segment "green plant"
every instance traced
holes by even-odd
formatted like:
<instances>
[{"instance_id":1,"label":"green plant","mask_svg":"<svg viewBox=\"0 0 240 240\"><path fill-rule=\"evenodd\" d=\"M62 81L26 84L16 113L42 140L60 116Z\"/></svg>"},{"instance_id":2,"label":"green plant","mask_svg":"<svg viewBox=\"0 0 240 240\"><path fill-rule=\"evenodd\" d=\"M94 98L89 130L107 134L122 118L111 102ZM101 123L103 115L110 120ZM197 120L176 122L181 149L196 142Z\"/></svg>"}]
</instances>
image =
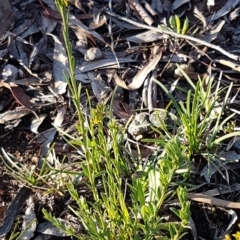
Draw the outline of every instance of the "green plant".
<instances>
[{"instance_id":1,"label":"green plant","mask_svg":"<svg viewBox=\"0 0 240 240\"><path fill-rule=\"evenodd\" d=\"M187 17L185 19L184 23L182 27L181 26L180 17L179 19L178 15L174 15L169 18L169 23L172 30L180 34L186 34L187 31L189 26L189 21Z\"/></svg>"},{"instance_id":2,"label":"green plant","mask_svg":"<svg viewBox=\"0 0 240 240\"><path fill-rule=\"evenodd\" d=\"M40 169L33 165L30 168L16 158L10 154L5 152L4 148L1 148L2 155L1 157L10 175L11 175L23 184L33 189L37 189L42 191L46 194L55 192L61 196L63 195L62 190L64 190L64 185L67 180L72 180L73 176L78 174L68 170L60 165L55 155L53 150L51 149L49 153L52 153L52 157L55 158L55 162L56 162L55 166L50 166L47 160L48 156L44 158Z\"/></svg>"},{"instance_id":3,"label":"green plant","mask_svg":"<svg viewBox=\"0 0 240 240\"><path fill-rule=\"evenodd\" d=\"M38 174L37 173L35 165L30 168L26 166L16 158L10 154L6 153L4 149L2 147L1 149L2 155L1 157L10 174L16 178L21 182L29 186L36 187L40 185L41 185L42 181L47 174L48 174L46 158Z\"/></svg>"},{"instance_id":4,"label":"green plant","mask_svg":"<svg viewBox=\"0 0 240 240\"><path fill-rule=\"evenodd\" d=\"M84 139L82 138L72 138L70 142L75 145L82 146L84 153L84 160L80 162L85 182L91 199L87 200L84 196L80 195L74 185L69 183L67 187L70 194L76 205L69 206L69 209L77 216L84 228L87 234L79 234L75 231L69 229L50 214L44 210L44 217L65 232L80 239L151 239L154 237L158 237L162 239L179 239L183 237L188 226L189 216L189 204L186 197L187 190L179 187L176 192L176 187L171 185L173 179L176 171L180 166L182 159L170 151L178 144L176 139L171 140L166 147L166 155L157 158L157 164L153 166L149 165L142 170L142 174L137 178L129 173L134 169L129 167L129 163L124 156L124 148L123 130L114 119L110 120L107 125L108 132L105 135L103 121L97 123L90 118L95 116L91 113L88 125L88 137ZM161 216L161 209L166 201L175 195L179 197L181 209L172 209L180 221L166 223ZM105 111L103 106L99 105L97 110L100 115L103 115ZM136 165L136 169L141 169L141 165Z\"/></svg>"},{"instance_id":5,"label":"green plant","mask_svg":"<svg viewBox=\"0 0 240 240\"><path fill-rule=\"evenodd\" d=\"M176 213L179 221L170 223L165 223L160 215L162 206L166 200L178 194L179 199L183 199L185 190L177 190L176 186L171 186L171 182L173 178L181 160L174 159L170 152L166 148L167 155L157 159L157 164L154 166L149 165L144 168L139 164L134 163L134 166L130 163L124 147L124 130L112 117L104 105L100 104L94 110L89 103L90 111L88 117L82 113L79 99L81 87L77 87L73 72L75 64L68 37L67 11L65 3L60 0L56 2L63 19L63 33L69 59L70 71L68 83L78 115L78 124L76 124L77 136L65 135L72 146L81 148L80 173L83 177L84 183L87 187L90 199L80 195L75 185L68 181L67 188L76 205L69 205L69 209L76 215L84 228L85 232L80 234L73 229L67 227L44 209L44 217L50 221L63 231L79 239L143 239L152 239L156 237L163 239L180 239L183 235L188 224L187 216L183 214L188 212L188 205L182 203L181 209L172 209ZM140 169L142 170L142 174L137 178L131 173ZM177 139L169 142L168 147L171 148L171 144L178 144Z\"/></svg>"},{"instance_id":6,"label":"green plant","mask_svg":"<svg viewBox=\"0 0 240 240\"><path fill-rule=\"evenodd\" d=\"M71 43L69 39L68 15L68 13L66 8L68 5L69 0L55 0L56 5L58 10L60 13L62 18L63 34L64 41L69 62L69 77L66 76L66 73L63 72L63 73L68 84L68 86L72 95L72 100L76 109L77 113L79 119L82 119L82 114L80 102L79 100L81 92L81 85L77 86L77 82L75 78L75 59L72 53L72 48Z\"/></svg>"},{"instance_id":7,"label":"green plant","mask_svg":"<svg viewBox=\"0 0 240 240\"><path fill-rule=\"evenodd\" d=\"M188 190L185 186L189 176L190 163L194 155L201 154L210 162L216 158L219 147L225 139L239 135L237 132L233 132L234 124L229 124L229 120L235 115L233 114L225 119L222 118L224 109L226 105L232 88L232 84L227 88L220 88L220 81L216 82L212 77L200 79L195 85L182 69L180 69L190 86L190 90L178 88L186 93L186 101L177 102L172 95L163 84L157 82L165 92L171 101L166 110L166 115L171 116L170 125L166 120L159 117L160 127L152 129L160 135L159 139L144 139L160 147L145 162L131 158L131 147L127 148L126 139L124 135L126 130L113 118L112 109L108 109L104 104L98 104L95 109L91 107L90 98L87 91L88 101L87 110L83 110L80 103L81 85L78 85L74 77L75 63L69 38L67 0L56 0L56 5L61 15L63 24L63 35L69 63L69 73L65 75L75 108L77 113L76 134L72 136L58 129L71 146L76 149L76 161L72 164L79 170L75 173L62 165L52 151L52 155L58 164L52 167L45 160L40 170L34 168L30 169L11 155L2 150L6 166L19 181L34 188L40 188L46 193L58 192L61 196L65 192L69 193L72 201L68 205L69 211L74 214L82 228L80 231L72 226L65 224L51 213L43 209L44 217L63 232L77 239L147 239L170 239L175 240L183 238L189 230L190 212L190 204L187 198ZM175 15L169 19L171 30L183 35L189 32L189 22L186 18L182 27L179 17ZM174 198L178 198L180 206L168 208L167 203ZM163 210L171 213L174 220L166 220L163 215ZM220 101L222 105L217 114L212 114ZM176 115L168 111L171 105L176 109ZM15 227L11 239L19 237ZM83 186L86 193L82 194L79 190ZM47 184L50 178L54 184ZM227 135L221 135L223 131L227 131ZM238 231L233 237L238 238ZM223 92L226 96L221 99Z\"/></svg>"},{"instance_id":8,"label":"green plant","mask_svg":"<svg viewBox=\"0 0 240 240\"><path fill-rule=\"evenodd\" d=\"M166 147L166 151L168 154L168 158L159 160L157 165L154 168L150 166L145 169L142 176L137 179L133 176L128 177L131 170L129 163L124 156L124 142L123 135L124 129L121 128L114 119L110 120L107 125L107 134L105 134L103 121L106 110L103 105L98 105L96 109L91 109L90 114L90 118L86 119L88 128L84 131L88 133L84 139L80 127L77 126L80 138L71 137L70 143L76 146L81 146L83 150L84 160L80 163L82 169L83 175L86 179L85 183L88 187L92 200L88 201L82 196L79 195L73 184L68 184L68 190L78 207L68 206L71 210L80 220L89 235L83 236L79 236L79 239L89 238L94 239L140 239L142 234L145 239L151 239L155 235L164 236L161 230L167 231L170 229L168 224L162 222L159 212L166 199L174 195L174 188L170 191L170 185L176 169L178 169L181 159L177 158L178 153L173 156L171 150L175 145L171 147L171 144L178 144L174 138ZM177 227L174 236L179 235L184 229ZM53 218L44 211L45 216L49 221ZM130 191L129 196L124 195L125 190ZM127 185L124 184L128 178L131 184ZM62 226L62 230L68 232L64 226ZM144 224L139 223L141 218ZM98 121L99 115L102 121ZM142 166L136 166L137 169ZM180 225L180 222L175 225ZM99 188L103 191L98 190Z\"/></svg>"},{"instance_id":9,"label":"green plant","mask_svg":"<svg viewBox=\"0 0 240 240\"><path fill-rule=\"evenodd\" d=\"M22 239L22 238L27 231L29 227L30 228L32 224L34 224L35 221L36 223L36 219L33 219L28 225L22 232L18 232L17 228L18 230L20 223L20 218L17 218L16 221L16 223L15 223L10 235L8 239L11 240L17 240Z\"/></svg>"},{"instance_id":10,"label":"green plant","mask_svg":"<svg viewBox=\"0 0 240 240\"><path fill-rule=\"evenodd\" d=\"M187 93L186 102L181 101L178 103L164 85L156 80L156 81L168 96L177 113L175 116L177 126L177 131L182 142L182 148L183 146L190 160L195 154L202 154L207 156L208 160L215 159L214 155L216 154L223 141L229 138L240 135L239 132L232 132L220 135L224 127L234 115L234 113L223 119L223 113L227 103L232 88L232 84L225 88L220 88L220 80L216 83L213 77L208 77L205 79L199 79L195 85L183 70L179 68L192 88L186 92L185 89L177 88ZM220 99L222 102L220 107L216 113L215 109L218 104L219 105ZM221 100L221 95L225 92L225 97Z\"/></svg>"},{"instance_id":11,"label":"green plant","mask_svg":"<svg viewBox=\"0 0 240 240\"><path fill-rule=\"evenodd\" d=\"M16 222L17 223L15 223L10 236L9 235L9 240L19 239L19 235L21 234L17 231L17 229L19 226L19 222L20 222L18 217Z\"/></svg>"},{"instance_id":12,"label":"green plant","mask_svg":"<svg viewBox=\"0 0 240 240\"><path fill-rule=\"evenodd\" d=\"M169 19L169 26L171 27L167 27L164 25L160 24L159 23L158 28L164 31L171 31L177 33L177 34L186 35L186 33L190 31L189 28L189 19L186 17L182 25L180 18L179 19L178 15L171 15ZM196 28L191 34L192 36L196 34L198 30L198 28Z\"/></svg>"}]
</instances>

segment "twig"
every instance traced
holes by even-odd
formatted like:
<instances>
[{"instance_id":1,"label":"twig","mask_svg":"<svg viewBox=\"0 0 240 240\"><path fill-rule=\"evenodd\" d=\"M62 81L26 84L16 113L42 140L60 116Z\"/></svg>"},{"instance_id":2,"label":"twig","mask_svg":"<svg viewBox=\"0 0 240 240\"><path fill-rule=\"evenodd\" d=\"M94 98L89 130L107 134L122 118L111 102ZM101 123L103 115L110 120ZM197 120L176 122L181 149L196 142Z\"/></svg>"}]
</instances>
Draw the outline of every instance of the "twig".
<instances>
[{"instance_id":1,"label":"twig","mask_svg":"<svg viewBox=\"0 0 240 240\"><path fill-rule=\"evenodd\" d=\"M204 203L211 205L214 205L220 207L236 209L240 209L240 203L238 202L233 202L226 200L224 200L214 197L203 194L197 193L188 193L188 199L192 200L193 201Z\"/></svg>"},{"instance_id":2,"label":"twig","mask_svg":"<svg viewBox=\"0 0 240 240\"><path fill-rule=\"evenodd\" d=\"M236 209L240 209L240 203L238 202L234 202L217 198L218 197L215 197L200 193L189 193L188 192L187 197L189 200L201 203L208 204L212 206L214 206L226 208ZM174 199L170 201L169 201L165 207L163 209L169 205L170 204L179 203L179 201L178 199Z\"/></svg>"},{"instance_id":3,"label":"twig","mask_svg":"<svg viewBox=\"0 0 240 240\"><path fill-rule=\"evenodd\" d=\"M153 30L160 33L165 34L179 38L184 39L195 42L199 44L201 44L215 50L232 59L236 61L240 61L240 57L236 55L232 54L228 52L222 48L213 44L207 42L203 40L187 35L183 35L178 33L160 29L155 27L150 26L136 22L130 19L126 18L114 13L104 9L104 12L111 16L123 21L127 22L133 25L143 29Z\"/></svg>"}]
</instances>

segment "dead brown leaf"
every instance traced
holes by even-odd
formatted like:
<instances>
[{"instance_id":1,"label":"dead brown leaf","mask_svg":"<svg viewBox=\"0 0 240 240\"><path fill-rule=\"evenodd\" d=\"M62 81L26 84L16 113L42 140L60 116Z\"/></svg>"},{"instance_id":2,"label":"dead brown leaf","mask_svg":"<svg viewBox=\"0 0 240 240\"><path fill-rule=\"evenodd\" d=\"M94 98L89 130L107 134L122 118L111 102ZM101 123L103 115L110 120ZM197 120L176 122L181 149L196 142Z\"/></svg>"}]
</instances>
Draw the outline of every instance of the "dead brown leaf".
<instances>
[{"instance_id":1,"label":"dead brown leaf","mask_svg":"<svg viewBox=\"0 0 240 240\"><path fill-rule=\"evenodd\" d=\"M44 11L42 13L46 18L53 19L57 21L61 21L61 16L59 12L55 11L54 11L51 9L47 7L43 4L41 0L39 0L39 1L41 5L44 9Z\"/></svg>"},{"instance_id":2,"label":"dead brown leaf","mask_svg":"<svg viewBox=\"0 0 240 240\"><path fill-rule=\"evenodd\" d=\"M129 105L125 103L118 100L116 100L114 101L113 110L114 114L121 119L125 119L128 120L133 114L134 116L134 113Z\"/></svg>"},{"instance_id":3,"label":"dead brown leaf","mask_svg":"<svg viewBox=\"0 0 240 240\"><path fill-rule=\"evenodd\" d=\"M1 81L0 83L0 87L3 87L8 88L11 92L13 96L18 103L23 106L28 110L32 112L36 117L37 119L38 117L35 111L33 110L31 105L29 96L25 94L25 92L17 85L13 83L12 82L8 83Z\"/></svg>"},{"instance_id":4,"label":"dead brown leaf","mask_svg":"<svg viewBox=\"0 0 240 240\"><path fill-rule=\"evenodd\" d=\"M114 79L117 85L125 89L131 90L135 90L139 88L140 88L148 74L153 70L154 70L156 66L161 58L162 54L162 51L161 51L157 54L136 74L131 83L127 86L123 80L116 74L114 75Z\"/></svg>"},{"instance_id":5,"label":"dead brown leaf","mask_svg":"<svg viewBox=\"0 0 240 240\"><path fill-rule=\"evenodd\" d=\"M20 108L17 108L13 110L5 111L4 113L0 114L0 124L4 124L10 121L11 121L19 119L24 116L30 113L31 112L27 109L23 107L18 107Z\"/></svg>"},{"instance_id":6,"label":"dead brown leaf","mask_svg":"<svg viewBox=\"0 0 240 240\"><path fill-rule=\"evenodd\" d=\"M154 22L150 15L146 12L146 10L142 7L138 1L139 0L128 0L128 2L132 9L134 9L139 15L143 20L145 23L151 26L153 23Z\"/></svg>"}]
</instances>

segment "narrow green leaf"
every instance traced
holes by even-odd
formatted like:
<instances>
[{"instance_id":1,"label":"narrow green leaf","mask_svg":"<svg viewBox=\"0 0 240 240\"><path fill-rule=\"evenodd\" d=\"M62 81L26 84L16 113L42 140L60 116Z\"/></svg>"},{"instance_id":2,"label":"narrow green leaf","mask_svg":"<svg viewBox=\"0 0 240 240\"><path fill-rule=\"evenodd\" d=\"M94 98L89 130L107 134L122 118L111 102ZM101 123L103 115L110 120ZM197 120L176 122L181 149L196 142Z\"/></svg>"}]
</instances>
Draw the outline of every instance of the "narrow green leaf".
<instances>
[{"instance_id":1,"label":"narrow green leaf","mask_svg":"<svg viewBox=\"0 0 240 240\"><path fill-rule=\"evenodd\" d=\"M179 19L178 15L175 15L176 29L177 33L179 33L180 35L181 31L181 26L180 17Z\"/></svg>"},{"instance_id":2,"label":"narrow green leaf","mask_svg":"<svg viewBox=\"0 0 240 240\"><path fill-rule=\"evenodd\" d=\"M189 20L186 16L184 23L181 33L182 34L184 35L187 31L188 29L189 24Z\"/></svg>"},{"instance_id":3,"label":"narrow green leaf","mask_svg":"<svg viewBox=\"0 0 240 240\"><path fill-rule=\"evenodd\" d=\"M169 22L171 29L172 27L172 30L176 31L176 24L175 17L173 15L169 18Z\"/></svg>"}]
</instances>

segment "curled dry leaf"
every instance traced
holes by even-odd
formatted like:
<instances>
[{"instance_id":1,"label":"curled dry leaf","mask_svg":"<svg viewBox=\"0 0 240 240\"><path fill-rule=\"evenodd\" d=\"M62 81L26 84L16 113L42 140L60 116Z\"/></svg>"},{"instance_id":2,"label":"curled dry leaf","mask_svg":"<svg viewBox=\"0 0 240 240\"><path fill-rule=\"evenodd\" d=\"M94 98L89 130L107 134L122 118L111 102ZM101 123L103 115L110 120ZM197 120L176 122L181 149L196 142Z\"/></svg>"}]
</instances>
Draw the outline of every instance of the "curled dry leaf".
<instances>
[{"instance_id":1,"label":"curled dry leaf","mask_svg":"<svg viewBox=\"0 0 240 240\"><path fill-rule=\"evenodd\" d=\"M96 44L95 38L102 42L106 44L104 38L95 31L90 31L87 26L86 26L73 15L70 14L69 17L69 25L72 30L74 30L76 37L78 32L84 33L92 42Z\"/></svg>"},{"instance_id":2,"label":"curled dry leaf","mask_svg":"<svg viewBox=\"0 0 240 240\"><path fill-rule=\"evenodd\" d=\"M154 70L153 69L152 74L148 74L151 75L149 81L149 83L147 93L148 96L147 105L149 112L150 112L155 108L157 107L157 85L155 81L153 80L157 79L157 72L158 71Z\"/></svg>"},{"instance_id":3,"label":"curled dry leaf","mask_svg":"<svg viewBox=\"0 0 240 240\"><path fill-rule=\"evenodd\" d=\"M94 13L93 20L89 25L89 30L92 30L100 27L104 25L107 21L107 19L105 15L101 15L102 11L101 10L96 13Z\"/></svg>"},{"instance_id":4,"label":"curled dry leaf","mask_svg":"<svg viewBox=\"0 0 240 240\"><path fill-rule=\"evenodd\" d=\"M151 26L152 25L154 21L153 20L143 7L142 7L138 1L139 0L128 0L128 2L131 7L132 8L138 13L145 23Z\"/></svg>"},{"instance_id":5,"label":"curled dry leaf","mask_svg":"<svg viewBox=\"0 0 240 240\"><path fill-rule=\"evenodd\" d=\"M194 16L202 22L203 28L204 30L207 26L207 22L205 17L201 11L195 6L193 10Z\"/></svg>"},{"instance_id":6,"label":"curled dry leaf","mask_svg":"<svg viewBox=\"0 0 240 240\"><path fill-rule=\"evenodd\" d=\"M50 145L52 142L54 138L57 131L55 128L50 128L52 129L49 129L41 133L40 134L38 137L38 143L42 144L40 151L40 155L42 156L46 156L49 150L50 146Z\"/></svg>"},{"instance_id":7,"label":"curled dry leaf","mask_svg":"<svg viewBox=\"0 0 240 240\"><path fill-rule=\"evenodd\" d=\"M14 110L10 110L5 112L1 114L0 115L0 124L5 124L7 122L18 119L26 115L32 113L29 110L24 107L19 107Z\"/></svg>"},{"instance_id":8,"label":"curled dry leaf","mask_svg":"<svg viewBox=\"0 0 240 240\"><path fill-rule=\"evenodd\" d=\"M82 6L81 2L78 0L69 0L69 2L75 6L77 8L83 11L84 12L85 12L83 7Z\"/></svg>"},{"instance_id":9,"label":"curled dry leaf","mask_svg":"<svg viewBox=\"0 0 240 240\"><path fill-rule=\"evenodd\" d=\"M152 42L158 40L162 38L165 38L162 33L157 32L153 30L148 30L148 31L138 34L128 37L127 40L132 42L139 43L147 43Z\"/></svg>"},{"instance_id":10,"label":"curled dry leaf","mask_svg":"<svg viewBox=\"0 0 240 240\"><path fill-rule=\"evenodd\" d=\"M61 127L62 123L63 123L64 119L67 109L67 105L65 105L61 107L58 111L58 113L54 121L54 126L59 127Z\"/></svg>"},{"instance_id":11,"label":"curled dry leaf","mask_svg":"<svg viewBox=\"0 0 240 240\"><path fill-rule=\"evenodd\" d=\"M153 70L154 70L156 66L161 58L162 54L162 51L157 54L136 74L131 83L127 86L123 80L116 74L114 75L114 79L117 85L123 88L130 90L135 90L139 88L140 88L148 74Z\"/></svg>"},{"instance_id":12,"label":"curled dry leaf","mask_svg":"<svg viewBox=\"0 0 240 240\"><path fill-rule=\"evenodd\" d=\"M48 115L46 114L42 114L37 117L39 118L34 118L31 123L30 130L34 133L38 134L38 128L46 117Z\"/></svg>"}]
</instances>

